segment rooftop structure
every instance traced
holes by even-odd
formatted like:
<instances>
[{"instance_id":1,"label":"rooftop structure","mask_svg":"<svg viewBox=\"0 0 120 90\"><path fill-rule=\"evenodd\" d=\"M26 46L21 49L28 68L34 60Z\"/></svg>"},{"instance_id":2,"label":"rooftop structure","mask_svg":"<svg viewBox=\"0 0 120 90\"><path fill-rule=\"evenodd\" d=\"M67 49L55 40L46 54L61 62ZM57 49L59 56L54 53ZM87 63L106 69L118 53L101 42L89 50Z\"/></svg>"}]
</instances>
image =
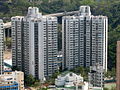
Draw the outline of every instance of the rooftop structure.
<instances>
[{"instance_id":1,"label":"rooftop structure","mask_svg":"<svg viewBox=\"0 0 120 90\"><path fill-rule=\"evenodd\" d=\"M90 6L80 6L80 7L79 11L80 15L86 16L84 15L88 16L86 15L90 16L91 15Z\"/></svg>"},{"instance_id":2,"label":"rooftop structure","mask_svg":"<svg viewBox=\"0 0 120 90\"><path fill-rule=\"evenodd\" d=\"M8 23L4 23L3 27L4 25L4 29L9 28L11 28L11 22L6 22Z\"/></svg>"}]
</instances>

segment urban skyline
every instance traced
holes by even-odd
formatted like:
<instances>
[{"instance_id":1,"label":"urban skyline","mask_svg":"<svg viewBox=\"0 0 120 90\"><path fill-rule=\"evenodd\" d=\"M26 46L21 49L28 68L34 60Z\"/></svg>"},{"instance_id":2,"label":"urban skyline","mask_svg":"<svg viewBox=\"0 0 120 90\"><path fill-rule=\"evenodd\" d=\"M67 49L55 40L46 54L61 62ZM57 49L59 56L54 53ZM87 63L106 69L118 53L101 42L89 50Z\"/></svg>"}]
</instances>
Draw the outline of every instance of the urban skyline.
<instances>
[{"instance_id":1,"label":"urban skyline","mask_svg":"<svg viewBox=\"0 0 120 90\"><path fill-rule=\"evenodd\" d=\"M58 53L58 22L57 17L48 15L42 15L37 7L30 7L28 8L28 12L26 16L15 16L11 18L12 28L11 26L12 32L12 65L17 69L24 72L26 75L30 75L30 74L34 77L42 81L46 79L48 79L57 72L59 72L61 65L60 65L62 62L62 70L70 70L76 68L80 66L85 67L93 67L97 64L100 64L101 69L97 70L100 68L95 68L97 73L92 74L90 70L91 75L89 76L95 80L97 77L98 82L93 85L95 88L95 84L99 87L104 87L103 82L104 75L103 71L107 72L107 40L108 24L108 20L107 16L101 16L103 15L95 16L91 15L90 7L88 6L81 6L78 14L71 16L64 16L62 19L62 55ZM59 61L58 59L58 55L60 56ZM102 78L100 78L96 76L100 76ZM101 83L101 85L98 85L98 83ZM101 70L101 74L99 71ZM62 59L60 58L63 57Z\"/></svg>"}]
</instances>

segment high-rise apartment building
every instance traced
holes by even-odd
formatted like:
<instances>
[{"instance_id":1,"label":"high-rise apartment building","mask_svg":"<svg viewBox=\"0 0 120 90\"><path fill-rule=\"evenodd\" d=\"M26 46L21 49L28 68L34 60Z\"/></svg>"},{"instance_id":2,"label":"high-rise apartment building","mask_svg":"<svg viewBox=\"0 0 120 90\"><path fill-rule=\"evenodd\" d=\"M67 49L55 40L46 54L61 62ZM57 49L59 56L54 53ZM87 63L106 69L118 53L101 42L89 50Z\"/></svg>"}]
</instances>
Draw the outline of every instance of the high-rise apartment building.
<instances>
[{"instance_id":1,"label":"high-rise apartment building","mask_svg":"<svg viewBox=\"0 0 120 90\"><path fill-rule=\"evenodd\" d=\"M117 52L116 55L117 53L116 58L116 86L117 86L116 90L120 90L120 41L117 41L117 46L116 50L117 48Z\"/></svg>"},{"instance_id":2,"label":"high-rise apartment building","mask_svg":"<svg viewBox=\"0 0 120 90\"><path fill-rule=\"evenodd\" d=\"M3 40L4 42L3 37L4 37L3 32L3 22L0 18L0 74L3 74L3 51L4 47Z\"/></svg>"},{"instance_id":3,"label":"high-rise apartment building","mask_svg":"<svg viewBox=\"0 0 120 90\"><path fill-rule=\"evenodd\" d=\"M32 8L31 6L28 10L27 16L23 19L24 26L22 27L24 27L23 30L24 35L23 40L24 44L23 42L24 53L23 51L24 55L24 58L23 59L28 66L23 66L26 68L23 70L28 70L28 74L32 74L35 77L39 79L43 79L44 77L44 52L43 54L44 50L43 45L44 47L43 39L44 41L43 35L43 31L42 20L41 16L42 18L41 12L40 14L38 8L34 7Z\"/></svg>"},{"instance_id":4,"label":"high-rise apartment building","mask_svg":"<svg viewBox=\"0 0 120 90\"><path fill-rule=\"evenodd\" d=\"M22 41L23 43L22 39L23 35L22 36L23 29L22 31L23 26L22 28L23 24L22 21L23 23L23 17L21 16L17 16L15 17L14 17L10 20L12 20L12 29L11 27L12 31L12 57L13 63L12 61L13 66L17 66L17 69L18 67L21 71L22 70L24 63L23 64L24 60L22 60L23 58L23 54Z\"/></svg>"},{"instance_id":5,"label":"high-rise apartment building","mask_svg":"<svg viewBox=\"0 0 120 90\"><path fill-rule=\"evenodd\" d=\"M62 68L65 69L71 69L76 67L81 66L87 67L95 65L97 63L98 63L103 66L104 69L107 70L107 36L108 22L108 18L105 16L95 16L91 15L90 7L88 6L81 6L79 12L80 13L76 16L64 16L62 19L62 36L63 42L62 42L63 60L62 64L63 62Z\"/></svg>"},{"instance_id":6,"label":"high-rise apartment building","mask_svg":"<svg viewBox=\"0 0 120 90\"><path fill-rule=\"evenodd\" d=\"M29 7L27 16L23 17L12 17L12 52L13 62L13 66L16 66L21 70L25 72L25 74L31 74L35 77L41 79L45 78L44 77L44 76L47 77L51 76L57 69L57 32L57 18L55 17L47 16L43 16L41 15L43 14L39 13L39 9L36 7ZM17 21L18 19L18 23ZM20 29L20 33L19 31Z\"/></svg>"},{"instance_id":7,"label":"high-rise apartment building","mask_svg":"<svg viewBox=\"0 0 120 90\"><path fill-rule=\"evenodd\" d=\"M57 43L58 45L57 40L57 17L45 16L43 16L43 23L44 37L44 69L45 77L50 76L54 73L55 73L55 70L56 72L58 67L57 66L57 55L58 51L57 53L58 49L58 47Z\"/></svg>"}]
</instances>

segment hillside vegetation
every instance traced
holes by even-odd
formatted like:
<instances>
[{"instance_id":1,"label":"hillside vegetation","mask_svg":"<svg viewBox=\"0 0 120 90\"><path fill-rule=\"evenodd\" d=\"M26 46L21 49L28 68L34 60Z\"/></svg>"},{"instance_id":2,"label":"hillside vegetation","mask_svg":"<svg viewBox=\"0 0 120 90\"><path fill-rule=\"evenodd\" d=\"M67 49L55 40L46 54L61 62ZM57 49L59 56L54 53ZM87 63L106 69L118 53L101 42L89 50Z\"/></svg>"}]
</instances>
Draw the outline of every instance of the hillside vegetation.
<instances>
[{"instance_id":1,"label":"hillside vegetation","mask_svg":"<svg viewBox=\"0 0 120 90\"><path fill-rule=\"evenodd\" d=\"M120 40L120 0L33 0L36 2L28 2L28 0L9 0L9 2L3 1L0 2L0 18L4 19L4 21L10 21L10 17L12 16L21 15L25 15L27 12L27 8L30 6L35 6L39 7L40 10L43 14L54 13L66 11L78 10L80 5L89 5L91 6L92 14L95 15L103 15L108 16L109 20L109 31L108 40L109 38L108 45L108 68L111 69L114 67L115 67L116 59L116 41L119 40ZM61 38L61 32L59 32L60 36L59 38ZM60 46L59 51L61 48ZM61 31L60 29L59 31Z\"/></svg>"}]
</instances>

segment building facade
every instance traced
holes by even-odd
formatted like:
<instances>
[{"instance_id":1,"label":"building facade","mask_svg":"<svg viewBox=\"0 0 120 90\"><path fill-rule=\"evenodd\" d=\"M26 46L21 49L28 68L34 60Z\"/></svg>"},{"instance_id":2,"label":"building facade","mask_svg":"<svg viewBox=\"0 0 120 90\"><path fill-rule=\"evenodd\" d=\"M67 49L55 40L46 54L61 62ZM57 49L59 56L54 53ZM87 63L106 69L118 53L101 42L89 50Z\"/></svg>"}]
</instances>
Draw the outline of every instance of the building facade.
<instances>
[{"instance_id":1,"label":"building facade","mask_svg":"<svg viewBox=\"0 0 120 90\"><path fill-rule=\"evenodd\" d=\"M108 24L108 20L106 16L95 16L91 15L90 7L88 6L81 6L79 12L80 13L76 16L64 16L62 19L62 37L63 41L62 42L63 60L63 66L62 64L63 69L71 69L79 66L88 67L96 64L97 63L101 64L106 71L107 71L107 34Z\"/></svg>"},{"instance_id":2,"label":"building facade","mask_svg":"<svg viewBox=\"0 0 120 90\"><path fill-rule=\"evenodd\" d=\"M60 70L62 70L62 53L63 52L59 51L57 57L58 61L57 62L59 71Z\"/></svg>"},{"instance_id":3,"label":"building facade","mask_svg":"<svg viewBox=\"0 0 120 90\"><path fill-rule=\"evenodd\" d=\"M2 81L2 83L0 83L0 90L19 90L18 83L14 82L10 82L12 81L8 82L10 81L6 82L8 81ZM8 83L9 83L9 84L8 85Z\"/></svg>"},{"instance_id":4,"label":"building facade","mask_svg":"<svg viewBox=\"0 0 120 90\"><path fill-rule=\"evenodd\" d=\"M51 75L54 74L57 70L57 56L58 50L57 35L57 17L45 16L43 16L43 23L44 37L44 69L45 77L53 76Z\"/></svg>"},{"instance_id":5,"label":"building facade","mask_svg":"<svg viewBox=\"0 0 120 90\"><path fill-rule=\"evenodd\" d=\"M116 86L117 86L116 90L120 90L120 41L117 41L117 48L115 49L117 49L116 62L116 78L117 82L116 80Z\"/></svg>"},{"instance_id":6,"label":"building facade","mask_svg":"<svg viewBox=\"0 0 120 90\"><path fill-rule=\"evenodd\" d=\"M23 17L12 17L12 42L13 40L12 44L13 48L12 47L13 54L12 52L13 62L13 66L16 66L21 70L25 72L25 74L31 74L35 77L42 80L44 79L44 76L47 77L51 76L57 69L57 48L57 19L56 17L46 16L42 16L42 15L37 7L29 7L27 16ZM15 20L19 20L21 22L19 23L13 24L17 21ZM17 52L20 50L19 55ZM19 29L20 31L22 33L19 33ZM18 48L20 45L20 49ZM17 38L18 36L18 40ZM18 63L19 61L19 65ZM18 47L15 47L16 46ZM17 56L19 57L16 57Z\"/></svg>"},{"instance_id":7,"label":"building facade","mask_svg":"<svg viewBox=\"0 0 120 90\"><path fill-rule=\"evenodd\" d=\"M80 75L75 74L75 73L70 72L68 73L64 75L64 73L62 76L62 74L58 76L55 80L55 85L58 90L63 90L61 89L68 90L88 90L88 82L84 82L83 77Z\"/></svg>"},{"instance_id":8,"label":"building facade","mask_svg":"<svg viewBox=\"0 0 120 90\"><path fill-rule=\"evenodd\" d=\"M23 30L24 30L23 34L24 32L24 36L23 41L24 39L23 43L24 42L23 44L24 50L23 54L24 52L24 60L25 62L23 63L27 63L27 66L24 66L26 71L24 72L28 71L27 75L28 74L30 74L39 79L43 80L44 76L44 55L43 51L44 53L43 45L44 47L43 39L44 41L43 34L42 18L40 17L42 17L41 12L40 14L38 8L35 8L29 7L28 12L26 17L24 17L23 24L24 22Z\"/></svg>"},{"instance_id":9,"label":"building facade","mask_svg":"<svg viewBox=\"0 0 120 90\"><path fill-rule=\"evenodd\" d=\"M104 70L102 66L98 64L94 65L96 66L90 66L90 73L88 74L89 82L89 87L100 87L101 89L102 90L104 86Z\"/></svg>"},{"instance_id":10,"label":"building facade","mask_svg":"<svg viewBox=\"0 0 120 90\"><path fill-rule=\"evenodd\" d=\"M0 74L3 74L3 70L4 72L3 67L3 54L4 46L4 42L3 44L4 39L3 26L3 22L0 18Z\"/></svg>"},{"instance_id":11,"label":"building facade","mask_svg":"<svg viewBox=\"0 0 120 90\"><path fill-rule=\"evenodd\" d=\"M4 74L0 75L0 90L24 90L24 73L20 71L16 71L12 72L5 72Z\"/></svg>"},{"instance_id":12,"label":"building facade","mask_svg":"<svg viewBox=\"0 0 120 90\"><path fill-rule=\"evenodd\" d=\"M12 32L12 62L13 60L12 64L13 66L17 66L21 71L23 67L23 63L24 65L22 58L23 60L23 56L22 51L23 53L22 44L22 31L23 33L22 29L23 23L22 24L23 18L24 17L18 16L11 18L12 22L12 28L11 26Z\"/></svg>"}]
</instances>

